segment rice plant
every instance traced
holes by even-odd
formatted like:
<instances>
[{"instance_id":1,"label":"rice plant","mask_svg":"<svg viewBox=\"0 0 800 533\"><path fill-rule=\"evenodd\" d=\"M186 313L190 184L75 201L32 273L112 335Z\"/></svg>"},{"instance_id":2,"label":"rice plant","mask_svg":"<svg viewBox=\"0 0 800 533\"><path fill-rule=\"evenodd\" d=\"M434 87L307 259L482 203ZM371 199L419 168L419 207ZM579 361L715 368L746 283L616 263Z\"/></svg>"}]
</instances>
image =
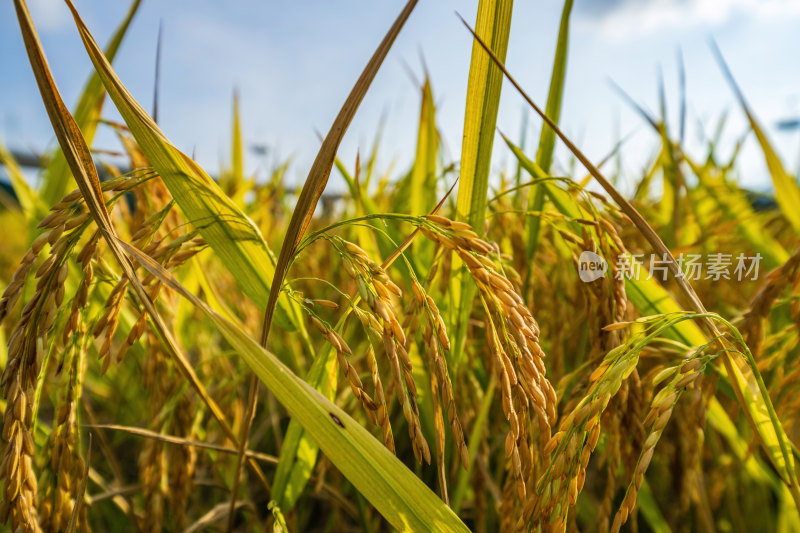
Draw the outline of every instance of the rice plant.
<instances>
[{"instance_id":1,"label":"rice plant","mask_svg":"<svg viewBox=\"0 0 800 533\"><path fill-rule=\"evenodd\" d=\"M131 94L110 64L140 3L136 1L103 51L71 1L66 0L94 71L72 113L61 100L25 0L14 0L21 33L59 147L45 161L40 186L29 186L9 152L0 145L0 157L17 196L0 215L20 240L3 243L0 349L3 425L0 458L0 521L8 531L604 531L800 531L797 442L800 437L800 403L796 398L800 279L800 186L781 161L718 51L719 64L760 146L776 197L759 210L734 178L738 160L721 161L712 142L704 159L693 159L662 117L641 112L660 148L629 197L620 193L604 170L606 161L591 161L558 126L565 80L572 0L564 3L547 101L540 108L504 65L512 12L511 0L480 0L476 24L464 23L474 37L460 159L451 162L441 148L431 78L422 82L416 156L401 172L383 172L375 163L376 148L364 160L341 161L336 151L391 46L417 5L410 0L387 31L338 113L299 192L285 186L286 163L276 164L268 181L246 175L238 102L234 101L231 163L216 180L175 146ZM529 151L495 130L501 91L518 91L543 122L537 147ZM96 167L91 144L98 127L111 128L124 146L130 171ZM333 173L349 190L332 208L321 201ZM513 157L517 172L491 173L491 155L501 150ZM568 176L554 162L554 149L560 142L579 164ZM104 102L120 111L122 125L101 120Z\"/></svg>"}]
</instances>

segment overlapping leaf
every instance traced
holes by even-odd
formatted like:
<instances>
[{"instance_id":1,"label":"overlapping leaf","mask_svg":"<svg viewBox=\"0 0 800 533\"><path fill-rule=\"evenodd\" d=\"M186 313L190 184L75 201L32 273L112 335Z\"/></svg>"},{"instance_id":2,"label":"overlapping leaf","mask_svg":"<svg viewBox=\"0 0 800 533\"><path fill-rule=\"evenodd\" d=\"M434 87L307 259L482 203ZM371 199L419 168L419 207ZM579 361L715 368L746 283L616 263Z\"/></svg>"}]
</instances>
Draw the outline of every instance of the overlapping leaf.
<instances>
[{"instance_id":1,"label":"overlapping leaf","mask_svg":"<svg viewBox=\"0 0 800 533\"><path fill-rule=\"evenodd\" d=\"M460 179L456 205L457 217L471 224L478 235L483 234L491 158L502 86L502 73L483 52L476 41L473 46L469 73L460 166ZM477 13L476 30L490 45L500 58L505 59L510 34L513 0L480 0ZM455 363L462 358L468 320L474 294L474 287L464 276L458 275L451 279L452 308L456 310L453 326L454 338L452 358ZM453 267L455 272L464 271L458 257L454 256Z\"/></svg>"},{"instance_id":2,"label":"overlapping leaf","mask_svg":"<svg viewBox=\"0 0 800 533\"><path fill-rule=\"evenodd\" d=\"M182 211L209 244L224 265L231 273L246 295L262 308L266 307L270 291L270 283L274 270L274 260L259 230L198 164L177 149L127 90L100 49L72 3L68 1L81 37L98 74L108 93L130 129L138 144L162 179ZM284 300L283 327L290 328L289 316L296 324L297 320L289 300Z\"/></svg>"},{"instance_id":3,"label":"overlapping leaf","mask_svg":"<svg viewBox=\"0 0 800 533\"><path fill-rule=\"evenodd\" d=\"M105 98L106 92L99 75L95 72L91 75L84 88L74 111L74 119L88 145L91 145L98 127ZM60 200L72 186L72 181L65 155L60 148L55 151L44 172L41 182L41 196L44 203L49 206ZM141 0L134 0L131 4L129 10L110 40L105 51L105 55L109 62L113 61L134 16L138 10Z\"/></svg>"},{"instance_id":4,"label":"overlapping leaf","mask_svg":"<svg viewBox=\"0 0 800 533\"><path fill-rule=\"evenodd\" d=\"M789 222L796 233L800 234L800 187L795 178L788 173L775 150L772 146L766 134L748 105L741 90L736 83L717 45L712 42L712 47L727 79L731 85L756 137L761 149L774 186L776 200L783 214Z\"/></svg>"}]
</instances>

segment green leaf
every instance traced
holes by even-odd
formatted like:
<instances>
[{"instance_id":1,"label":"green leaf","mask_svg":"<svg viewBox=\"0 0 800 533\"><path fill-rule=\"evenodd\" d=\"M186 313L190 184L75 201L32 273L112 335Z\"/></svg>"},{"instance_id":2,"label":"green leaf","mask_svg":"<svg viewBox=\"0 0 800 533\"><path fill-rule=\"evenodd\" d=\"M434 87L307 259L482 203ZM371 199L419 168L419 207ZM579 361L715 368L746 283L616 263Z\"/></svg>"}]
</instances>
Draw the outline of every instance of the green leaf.
<instances>
[{"instance_id":1,"label":"green leaf","mask_svg":"<svg viewBox=\"0 0 800 533\"><path fill-rule=\"evenodd\" d=\"M422 96L415 162L411 173L410 214L419 215L426 213L430 206L435 205L437 197L436 192L436 180L438 145L438 135L436 127L435 116L436 111L429 79L426 77L422 90Z\"/></svg>"},{"instance_id":2,"label":"green leaf","mask_svg":"<svg viewBox=\"0 0 800 533\"><path fill-rule=\"evenodd\" d=\"M566 0L563 7L546 106L546 114L558 123L562 104L567 62L567 55L569 36L569 20L573 3L573 0ZM555 132L546 124L542 124L539 142L536 155L536 162L546 175L550 172L555 144ZM541 228L541 220L537 217L530 217L526 223L527 243L527 252L529 259L533 260L538 245ZM529 209L540 211L544 205L544 191L540 188L534 188L529 195Z\"/></svg>"},{"instance_id":3,"label":"green leaf","mask_svg":"<svg viewBox=\"0 0 800 533\"><path fill-rule=\"evenodd\" d=\"M430 81L427 76L420 90L421 100L415 158L411 170L398 180L396 188L396 194L390 207L391 211L419 215L426 213L437 200L437 160L439 141L435 118L436 110Z\"/></svg>"},{"instance_id":4,"label":"green leaf","mask_svg":"<svg viewBox=\"0 0 800 533\"><path fill-rule=\"evenodd\" d=\"M98 73L96 72L91 75L84 88L73 113L74 118L87 144L91 147L99 122L106 94L105 89ZM62 150L57 148L43 174L41 185L41 193L42 201L48 206L55 204L72 188L72 176ZM134 0L131 5L125 17L113 35L106 48L104 56L112 63L131 22L142 0Z\"/></svg>"},{"instance_id":5,"label":"green leaf","mask_svg":"<svg viewBox=\"0 0 800 533\"><path fill-rule=\"evenodd\" d=\"M116 232L106 206L98 175L87 144L77 124L64 104L51 73L25 0L15 0L14 5L27 54L46 110L57 139L90 213L127 279L129 280L140 304L144 307L163 342L163 346L172 357L181 374L189 381L228 437L236 443L236 438L222 411L210 395L183 353L179 348L170 330L160 315L116 237ZM250 462L260 479L267 485L259 466L251 458ZM68 1L68 6L74 10L74 6Z\"/></svg>"},{"instance_id":6,"label":"green leaf","mask_svg":"<svg viewBox=\"0 0 800 533\"><path fill-rule=\"evenodd\" d=\"M780 243L769 234L763 224L758 218L744 192L733 185L720 180L716 180L708 175L708 168L699 166L686 158L698 179L698 188L704 190L717 206L727 219L735 222L735 228L739 235L749 243L755 251L761 254L764 258L766 266L771 269L780 266L789 259L789 254Z\"/></svg>"},{"instance_id":7,"label":"green leaf","mask_svg":"<svg viewBox=\"0 0 800 533\"><path fill-rule=\"evenodd\" d=\"M546 114L558 125L562 103L566 72L569 35L569 20L574 0L566 0L562 12L548 96L545 108ZM536 162L545 172L549 174L552 161L556 136L554 130L547 125L543 123L536 158Z\"/></svg>"},{"instance_id":8,"label":"green leaf","mask_svg":"<svg viewBox=\"0 0 800 533\"><path fill-rule=\"evenodd\" d=\"M638 506L641 510L642 514L654 533L669 533L672 531L665 519L653 497L652 493L646 480L644 480L638 492Z\"/></svg>"},{"instance_id":9,"label":"green leaf","mask_svg":"<svg viewBox=\"0 0 800 533\"><path fill-rule=\"evenodd\" d=\"M295 207L280 250L273 279L273 285L281 286L301 239L312 219L315 209L329 178L339 145L358 108L395 40L417 3L417 0L409 0L392 25L375 51L351 90L326 136L304 183ZM269 294L262 330L263 345L269 333L275 307L279 294L277 290Z\"/></svg>"},{"instance_id":10,"label":"green leaf","mask_svg":"<svg viewBox=\"0 0 800 533\"><path fill-rule=\"evenodd\" d=\"M483 235L491 157L503 78L502 73L485 53L477 42L473 42L471 61L468 82L460 168L460 177L456 204L457 218L467 221L479 235ZM504 60L507 52L513 4L513 0L480 0L477 13L476 32ZM453 328L454 340L451 358L456 362L461 359L467 334L466 330L475 289L464 275L454 275L451 281L451 292L454 321ZM465 270L458 257L453 255L453 273Z\"/></svg>"},{"instance_id":11,"label":"green leaf","mask_svg":"<svg viewBox=\"0 0 800 533\"><path fill-rule=\"evenodd\" d=\"M233 101L233 115L231 135L231 167L229 171L223 173L219 181L222 189L231 197L235 204L241 208L245 208L245 199L247 194L252 188L254 181L253 179L249 180L245 179L244 160L244 144L242 138L242 132L240 106L240 101L238 91L235 91Z\"/></svg>"},{"instance_id":12,"label":"green leaf","mask_svg":"<svg viewBox=\"0 0 800 533\"><path fill-rule=\"evenodd\" d=\"M630 278L626 278L625 289L628 298L640 312L642 316L658 315L683 312L682 308L678 305L670 294L654 279L647 279L643 276L635 276ZM707 342L706 337L694 321L681 321L666 331L665 336L681 342L687 346L700 346ZM641 268L638 264L636 268Z\"/></svg>"},{"instance_id":13,"label":"green leaf","mask_svg":"<svg viewBox=\"0 0 800 533\"><path fill-rule=\"evenodd\" d=\"M750 443L741 437L738 430L723 407L716 398L712 398L708 405L706 418L714 429L725 438L732 453L743 465L752 479L768 484L776 493L780 488L780 482L772 470L764 466L759 460L759 456L750 453Z\"/></svg>"},{"instance_id":14,"label":"green leaf","mask_svg":"<svg viewBox=\"0 0 800 533\"><path fill-rule=\"evenodd\" d=\"M541 190L553 203L560 212L571 219L585 218L585 214L581 207L569 193L569 192L562 189L552 179L548 178L547 173L536 163L527 158L519 147L515 146L509 139L503 136L505 141L522 168L526 170L532 177L540 180L536 185L535 189ZM572 223L573 230L580 234L580 226L576 223ZM539 209L543 208L543 198L542 203ZM540 217L532 217L537 219Z\"/></svg>"},{"instance_id":15,"label":"green leaf","mask_svg":"<svg viewBox=\"0 0 800 533\"><path fill-rule=\"evenodd\" d=\"M235 279L246 295L262 309L266 308L270 290L270 281L274 273L274 259L257 227L220 188L197 163L177 149L127 90L116 74L71 3L68 2L87 51L102 82L137 142L166 185L179 207L200 233ZM291 316L295 327L300 323L288 298L283 298L284 314L280 324L286 329L292 329Z\"/></svg>"},{"instance_id":16,"label":"green leaf","mask_svg":"<svg viewBox=\"0 0 800 533\"><path fill-rule=\"evenodd\" d=\"M775 190L776 200L783 214L792 226L796 233L800 234L800 188L795 178L786 171L777 153L770 143L768 138L749 107L741 90L736 83L718 47L712 41L712 47L723 71L737 97L742 108L758 141L765 159Z\"/></svg>"},{"instance_id":17,"label":"green leaf","mask_svg":"<svg viewBox=\"0 0 800 533\"><path fill-rule=\"evenodd\" d=\"M31 188L14 158L0 140L0 165L5 166L8 175L13 189L25 217L30 221L39 218L46 210L35 190Z\"/></svg>"},{"instance_id":18,"label":"green leaf","mask_svg":"<svg viewBox=\"0 0 800 533\"><path fill-rule=\"evenodd\" d=\"M232 177L234 184L239 185L244 181L244 160L239 103L239 97L238 92L234 94L233 111L232 140Z\"/></svg>"},{"instance_id":19,"label":"green leaf","mask_svg":"<svg viewBox=\"0 0 800 533\"><path fill-rule=\"evenodd\" d=\"M273 482L273 497L281 509L286 512L292 509L309 480L319 452L319 446L308 434L304 427L293 419L290 423L281 448L278 465ZM318 353L306 378L306 382L328 400L333 400L337 389L337 377L338 367L337 360L329 344L326 344L324 348Z\"/></svg>"},{"instance_id":20,"label":"green leaf","mask_svg":"<svg viewBox=\"0 0 800 533\"><path fill-rule=\"evenodd\" d=\"M484 52L478 43L474 41L469 74L460 169L461 174L457 199L457 214L460 219L468 221L480 235L483 231L491 156L503 78L502 73ZM490 45L497 55L504 61L507 52L513 4L513 0L481 0L478 7L476 33Z\"/></svg>"}]
</instances>

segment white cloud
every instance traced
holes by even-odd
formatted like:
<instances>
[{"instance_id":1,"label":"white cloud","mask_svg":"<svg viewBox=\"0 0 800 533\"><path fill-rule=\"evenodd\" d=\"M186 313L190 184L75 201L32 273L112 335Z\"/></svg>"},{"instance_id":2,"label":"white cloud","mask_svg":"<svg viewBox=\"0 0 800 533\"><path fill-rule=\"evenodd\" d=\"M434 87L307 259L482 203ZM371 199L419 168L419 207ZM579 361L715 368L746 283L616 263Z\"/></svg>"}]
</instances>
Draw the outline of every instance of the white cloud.
<instances>
[{"instance_id":1,"label":"white cloud","mask_svg":"<svg viewBox=\"0 0 800 533\"><path fill-rule=\"evenodd\" d=\"M29 6L33 20L37 27L43 31L54 31L60 29L69 23L71 19L67 8L64 2L60 0L30 0Z\"/></svg>"},{"instance_id":2,"label":"white cloud","mask_svg":"<svg viewBox=\"0 0 800 533\"><path fill-rule=\"evenodd\" d=\"M583 19L583 24L599 32L606 38L620 40L633 36L642 35L656 31L678 28L684 29L699 26L708 26L715 27L727 22L732 15L740 14L765 19L784 18L795 18L800 16L800 0L625 0L611 4L600 16Z\"/></svg>"}]
</instances>

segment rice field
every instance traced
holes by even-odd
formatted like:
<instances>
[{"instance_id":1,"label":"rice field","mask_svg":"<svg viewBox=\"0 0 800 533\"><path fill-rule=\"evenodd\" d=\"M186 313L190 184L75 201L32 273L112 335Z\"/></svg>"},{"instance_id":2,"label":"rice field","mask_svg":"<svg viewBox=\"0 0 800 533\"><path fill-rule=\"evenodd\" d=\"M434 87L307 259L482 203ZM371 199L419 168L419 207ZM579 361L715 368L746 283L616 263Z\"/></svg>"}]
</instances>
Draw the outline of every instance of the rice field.
<instances>
[{"instance_id":1,"label":"rice field","mask_svg":"<svg viewBox=\"0 0 800 533\"><path fill-rule=\"evenodd\" d=\"M477 19L463 23L473 35L461 154L449 161L442 150L431 81L420 82L416 155L398 171L384 172L375 163L379 145L354 161L339 160L336 149L417 2L410 0L377 46L341 107L299 191L287 188L287 163L275 164L267 181L248 176L237 101L231 121L231 162L213 179L194 159L179 151L118 77L110 64L140 3L136 0L107 46L98 45L71 0L66 0L94 70L76 107L69 110L59 94L25 1L14 0L21 36L59 147L44 159L36 188L28 182L9 151L0 145L0 161L11 180L14 198L0 197L0 222L8 236L0 249L0 407L4 413L0 459L0 522L4 531L477 531L800 531L798 358L800 314L800 184L778 155L717 49L717 60L763 157L775 195L757 199L737 182L738 152L723 160L712 141L704 157L693 159L662 116L638 110L660 144L631 194L619 193L610 163L625 146L594 162L558 127L568 58L571 0L564 3L546 102L531 99L506 66L512 0L479 0ZM538 141L528 148L496 131L500 93L519 92L542 123ZM112 128L125 150L127 172L92 157L97 128ZM343 180L348 192L334 201L322 201L330 179ZM570 174L554 163L555 146L565 147L574 159ZM506 172L493 173L492 153L506 152L514 163ZM124 123L102 121L104 105L117 109Z\"/></svg>"}]
</instances>

